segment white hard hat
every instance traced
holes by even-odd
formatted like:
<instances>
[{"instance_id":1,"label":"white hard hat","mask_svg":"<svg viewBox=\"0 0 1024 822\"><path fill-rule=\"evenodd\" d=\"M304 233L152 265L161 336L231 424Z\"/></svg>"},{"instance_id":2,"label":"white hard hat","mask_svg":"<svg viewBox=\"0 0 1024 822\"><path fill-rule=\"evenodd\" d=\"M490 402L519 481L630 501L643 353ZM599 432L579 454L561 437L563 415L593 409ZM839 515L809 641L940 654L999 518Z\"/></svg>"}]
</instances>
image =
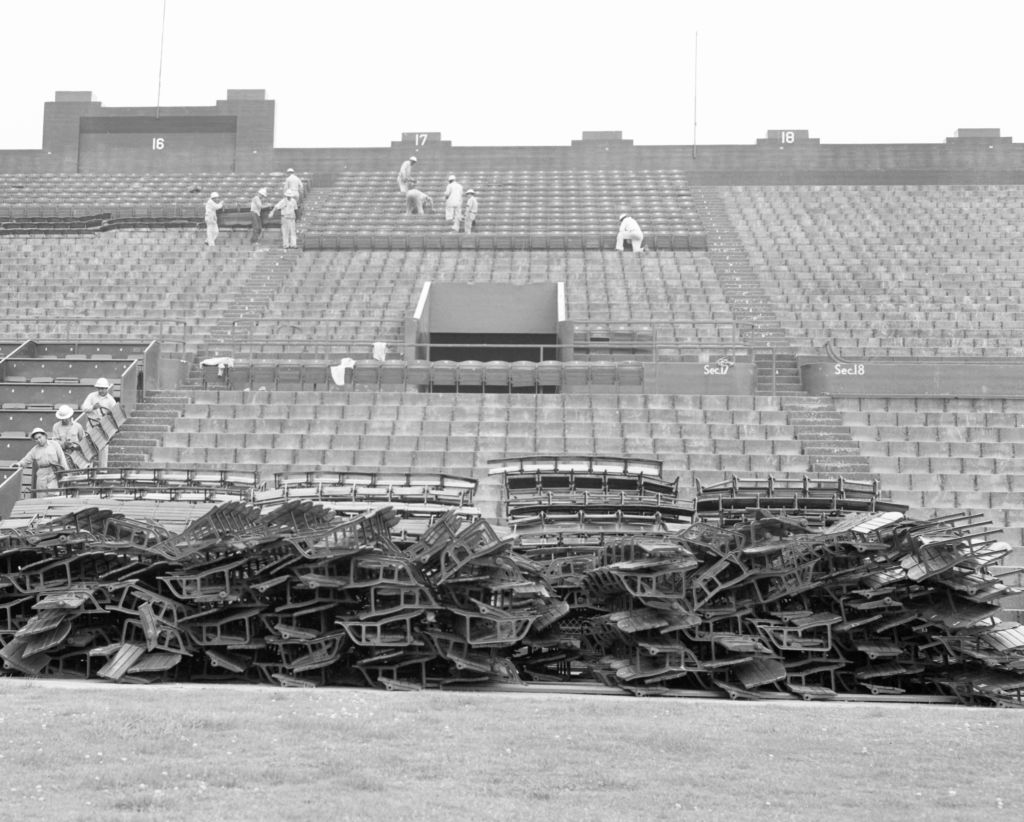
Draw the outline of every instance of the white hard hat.
<instances>
[{"instance_id":1,"label":"white hard hat","mask_svg":"<svg viewBox=\"0 0 1024 822\"><path fill-rule=\"evenodd\" d=\"M625 219L627 218L628 214L624 213L619 216L618 221L620 222Z\"/></svg>"},{"instance_id":2,"label":"white hard hat","mask_svg":"<svg viewBox=\"0 0 1024 822\"><path fill-rule=\"evenodd\" d=\"M74 412L73 408L70 406L65 404L60 406L56 412L56 418L60 420L65 420L69 419L73 416Z\"/></svg>"},{"instance_id":3,"label":"white hard hat","mask_svg":"<svg viewBox=\"0 0 1024 822\"><path fill-rule=\"evenodd\" d=\"M99 377L94 384L94 388L105 388L109 389L111 387L111 383L105 377Z\"/></svg>"},{"instance_id":4,"label":"white hard hat","mask_svg":"<svg viewBox=\"0 0 1024 822\"><path fill-rule=\"evenodd\" d=\"M210 195L212 200L213 199L219 199L220 197L219 193L215 191Z\"/></svg>"},{"instance_id":5,"label":"white hard hat","mask_svg":"<svg viewBox=\"0 0 1024 822\"><path fill-rule=\"evenodd\" d=\"M414 163L418 162L417 157L415 156L410 156L409 160Z\"/></svg>"},{"instance_id":6,"label":"white hard hat","mask_svg":"<svg viewBox=\"0 0 1024 822\"><path fill-rule=\"evenodd\" d=\"M470 188L466 193L468 195L474 195L474 197L476 193L474 189Z\"/></svg>"},{"instance_id":7,"label":"white hard hat","mask_svg":"<svg viewBox=\"0 0 1024 822\"><path fill-rule=\"evenodd\" d=\"M46 431L42 428L38 427L34 428L30 434L30 439L35 437L37 434L41 434L46 435Z\"/></svg>"},{"instance_id":8,"label":"white hard hat","mask_svg":"<svg viewBox=\"0 0 1024 822\"><path fill-rule=\"evenodd\" d=\"M452 174L448 176L448 180L449 182L454 181L456 180L456 176L453 174Z\"/></svg>"},{"instance_id":9,"label":"white hard hat","mask_svg":"<svg viewBox=\"0 0 1024 822\"><path fill-rule=\"evenodd\" d=\"M268 190L265 188L261 188L258 190L258 194L262 196L266 196L268 194Z\"/></svg>"},{"instance_id":10,"label":"white hard hat","mask_svg":"<svg viewBox=\"0 0 1024 822\"><path fill-rule=\"evenodd\" d=\"M292 168L288 168L286 173L294 173L294 169Z\"/></svg>"}]
</instances>

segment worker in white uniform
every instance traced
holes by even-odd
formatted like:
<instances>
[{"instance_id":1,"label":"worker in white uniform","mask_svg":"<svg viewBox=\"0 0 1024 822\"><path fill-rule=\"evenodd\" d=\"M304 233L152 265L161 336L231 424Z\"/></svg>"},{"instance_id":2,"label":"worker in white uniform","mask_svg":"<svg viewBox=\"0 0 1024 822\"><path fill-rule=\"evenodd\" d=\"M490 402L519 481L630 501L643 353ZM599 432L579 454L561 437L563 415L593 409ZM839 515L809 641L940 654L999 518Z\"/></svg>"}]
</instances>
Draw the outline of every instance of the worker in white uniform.
<instances>
[{"instance_id":1,"label":"worker in white uniform","mask_svg":"<svg viewBox=\"0 0 1024 822\"><path fill-rule=\"evenodd\" d=\"M297 193L289 190L284 197L271 210L269 217L273 217L274 213L279 211L281 215L282 245L283 249L292 249L297 248L296 215L297 211Z\"/></svg>"},{"instance_id":2,"label":"worker in white uniform","mask_svg":"<svg viewBox=\"0 0 1024 822\"><path fill-rule=\"evenodd\" d=\"M105 378L101 377L97 379L94 385L95 391L90 393L83 402L81 407L86 416L87 431L97 446L97 452L94 467L99 468L106 468L108 464L108 448L105 434L102 430L102 420L104 416L111 414L118 402L109 392L112 384Z\"/></svg>"},{"instance_id":3,"label":"worker in white uniform","mask_svg":"<svg viewBox=\"0 0 1024 822\"><path fill-rule=\"evenodd\" d=\"M470 234L477 220L478 207L478 203L475 190L471 188L466 193L467 198L464 206L463 217L465 229L465 233Z\"/></svg>"},{"instance_id":4,"label":"worker in white uniform","mask_svg":"<svg viewBox=\"0 0 1024 822\"><path fill-rule=\"evenodd\" d=\"M432 210L433 202L430 196L416 188L411 188L406 193L406 214L422 214L427 210Z\"/></svg>"},{"instance_id":5,"label":"worker in white uniform","mask_svg":"<svg viewBox=\"0 0 1024 822\"><path fill-rule=\"evenodd\" d=\"M33 470L33 480L32 487L37 497L55 496L59 486L58 481L60 474L68 470L68 464L63 450L57 442L49 440L45 430L41 428L34 428L30 435L35 444L25 456L12 466Z\"/></svg>"},{"instance_id":6,"label":"worker in white uniform","mask_svg":"<svg viewBox=\"0 0 1024 822\"><path fill-rule=\"evenodd\" d=\"M212 192L205 205L205 218L207 238L206 243L209 246L214 246L219 233L218 218L218 213L223 207L223 203L218 192Z\"/></svg>"},{"instance_id":7,"label":"worker in white uniform","mask_svg":"<svg viewBox=\"0 0 1024 822\"><path fill-rule=\"evenodd\" d=\"M642 251L642 247L644 234L636 220L627 214L623 213L619 218L619 227L616 242L616 250L623 251L625 239L631 241L633 251L638 252Z\"/></svg>"},{"instance_id":8,"label":"worker in white uniform","mask_svg":"<svg viewBox=\"0 0 1024 822\"><path fill-rule=\"evenodd\" d=\"M444 195L445 197L445 219L452 222L452 232L459 232L462 215L463 188L454 175L449 175L447 184Z\"/></svg>"},{"instance_id":9,"label":"worker in white uniform","mask_svg":"<svg viewBox=\"0 0 1024 822\"><path fill-rule=\"evenodd\" d=\"M66 455L76 451L80 451L82 447L82 442L85 438L85 431L82 425L74 419L74 410L70 405L64 404L59 407L55 415L57 420L52 427L50 439L60 445Z\"/></svg>"},{"instance_id":10,"label":"worker in white uniform","mask_svg":"<svg viewBox=\"0 0 1024 822\"><path fill-rule=\"evenodd\" d=\"M301 201L304 194L304 182L298 177L293 168L287 168L287 175L282 191L285 197L288 191L292 191L296 193L296 202Z\"/></svg>"},{"instance_id":11,"label":"worker in white uniform","mask_svg":"<svg viewBox=\"0 0 1024 822\"><path fill-rule=\"evenodd\" d=\"M418 162L416 156L411 156L401 164L397 179L399 189L402 194L406 193L415 186L416 181L412 174L412 166Z\"/></svg>"}]
</instances>

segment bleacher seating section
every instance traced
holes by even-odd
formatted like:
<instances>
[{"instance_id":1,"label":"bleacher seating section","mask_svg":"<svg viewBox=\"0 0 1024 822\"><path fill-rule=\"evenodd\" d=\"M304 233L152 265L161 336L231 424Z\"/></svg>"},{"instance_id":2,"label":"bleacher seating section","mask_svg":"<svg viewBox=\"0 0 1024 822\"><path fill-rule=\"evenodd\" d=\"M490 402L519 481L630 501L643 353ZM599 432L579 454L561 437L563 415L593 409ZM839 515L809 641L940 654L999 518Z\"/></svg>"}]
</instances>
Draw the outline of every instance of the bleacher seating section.
<instances>
[{"instance_id":1,"label":"bleacher seating section","mask_svg":"<svg viewBox=\"0 0 1024 822\"><path fill-rule=\"evenodd\" d=\"M260 187L267 187L272 205L282 195L285 174L273 172L249 174L198 172L194 174L66 174L45 172L28 174L0 173L0 234L34 232L38 230L69 231L145 225L166 226L169 221L178 220L181 225L201 223L203 219L205 201L214 190L220 193L225 212L237 211L247 214L251 198ZM90 222L85 218L102 218Z\"/></svg>"},{"instance_id":2,"label":"bleacher seating section","mask_svg":"<svg viewBox=\"0 0 1024 822\"><path fill-rule=\"evenodd\" d=\"M776 284L774 301L789 337L800 353L816 354L831 340L840 354L851 359L923 357L988 357L1021 358L1024 348L1020 335L1022 286L1019 277L1024 245L1019 228L1024 218L1024 187L1018 185L820 186L781 186L725 186L716 190L758 276Z\"/></svg>"},{"instance_id":3,"label":"bleacher seating section","mask_svg":"<svg viewBox=\"0 0 1024 822\"><path fill-rule=\"evenodd\" d=\"M14 233L0 239L0 280L8 297L0 339L160 337L195 364L180 416L147 452L146 465L161 469L253 470L261 473L326 469L451 474L481 479L476 502L486 513L499 514L497 493L486 481L489 460L532 454L618 454L659 461L681 488L748 475L791 477L820 472L785 396L657 394L642 384L626 386L600 366L658 359L686 360L694 345L726 346L758 337L744 310L754 300L779 321L779 350L821 357L826 346L848 358L1021 357L1019 263L1023 253L1024 187L1011 185L689 185L674 169L553 171L496 167L462 177L481 192L481 243L451 245L442 216L406 217L391 171L340 171L315 185L299 227L305 250L285 256L270 235L254 250L240 232L226 232L211 251L194 228L126 229L88 235ZM985 512L1019 546L1024 529L1024 443L1017 442L1024 401L999 398L964 400L878 398L833 400L863 470L890 498L924 517L962 510ZM344 356L368 360L373 341L396 343L426 281L536 283L563 282L579 349L565 359L580 363L585 379L614 377L591 393L541 391L540 365L464 373L522 389L499 393L479 391L469 382L435 393L412 362L374 364L345 387L328 380L328 368ZM1 175L0 220L92 213L198 219L204 193L215 186L240 208L258 183L281 187L276 175L135 175L7 175ZM607 249L621 210L635 211L655 240L650 251L638 258ZM727 233L766 296L737 291ZM244 367L204 376L197 361L211 355L236 357ZM430 171L422 181L439 202L445 174ZM612 342L617 322L632 328L620 352ZM279 367L298 363L298 379L289 380ZM265 381L250 369L277 364ZM650 339L636 336L636 325L651 329Z\"/></svg>"},{"instance_id":4,"label":"bleacher seating section","mask_svg":"<svg viewBox=\"0 0 1024 822\"><path fill-rule=\"evenodd\" d=\"M441 247L444 239L454 248L543 250L612 248L619 215L624 209L642 216L647 246L661 250L706 248L706 240L685 179L675 170L558 170L547 171L525 170L476 171L462 177L463 186L476 190L481 206L474 236L451 236L449 222L405 213L404 199L396 193L395 174L388 172L340 171L333 185L318 190L309 201L310 216L304 227L305 248L375 248L400 250ZM443 196L448 172L435 171L418 174L417 187L434 197L434 213L443 216Z\"/></svg>"}]
</instances>

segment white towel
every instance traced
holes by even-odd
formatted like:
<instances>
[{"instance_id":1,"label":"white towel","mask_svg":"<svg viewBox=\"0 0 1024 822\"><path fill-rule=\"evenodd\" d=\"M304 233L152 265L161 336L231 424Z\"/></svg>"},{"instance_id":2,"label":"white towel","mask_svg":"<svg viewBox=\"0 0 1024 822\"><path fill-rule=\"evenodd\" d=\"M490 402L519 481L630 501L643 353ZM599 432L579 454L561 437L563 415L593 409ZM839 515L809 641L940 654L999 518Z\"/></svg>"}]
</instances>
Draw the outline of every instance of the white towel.
<instances>
[{"instance_id":1,"label":"white towel","mask_svg":"<svg viewBox=\"0 0 1024 822\"><path fill-rule=\"evenodd\" d=\"M346 371L352 368L355 364L355 360L347 357L342 359L338 365L330 368L332 378L335 384L341 386L346 385Z\"/></svg>"},{"instance_id":2,"label":"white towel","mask_svg":"<svg viewBox=\"0 0 1024 822\"><path fill-rule=\"evenodd\" d=\"M388 346L386 342L373 342L373 348L372 359L382 362L386 361L388 350Z\"/></svg>"},{"instance_id":3,"label":"white towel","mask_svg":"<svg viewBox=\"0 0 1024 822\"><path fill-rule=\"evenodd\" d=\"M218 376L222 376L224 372L225 368L233 368L235 363L233 357L215 357L211 358L208 358L202 361L201 365L206 366L217 366L218 372Z\"/></svg>"}]
</instances>

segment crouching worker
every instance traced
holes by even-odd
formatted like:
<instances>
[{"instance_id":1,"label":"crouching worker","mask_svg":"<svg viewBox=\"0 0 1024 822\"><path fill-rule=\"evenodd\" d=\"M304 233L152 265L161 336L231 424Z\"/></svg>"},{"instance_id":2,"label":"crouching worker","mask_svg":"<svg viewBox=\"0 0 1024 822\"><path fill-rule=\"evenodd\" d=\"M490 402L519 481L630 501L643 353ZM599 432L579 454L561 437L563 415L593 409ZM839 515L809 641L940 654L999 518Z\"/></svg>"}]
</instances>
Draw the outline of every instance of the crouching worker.
<instances>
[{"instance_id":1,"label":"crouching worker","mask_svg":"<svg viewBox=\"0 0 1024 822\"><path fill-rule=\"evenodd\" d=\"M68 465L63 451L59 444L49 440L45 431L41 428L34 428L30 435L35 444L24 458L17 462L12 466L32 470L32 488L36 497L56 496L59 486L59 476L68 470Z\"/></svg>"},{"instance_id":2,"label":"crouching worker","mask_svg":"<svg viewBox=\"0 0 1024 822\"><path fill-rule=\"evenodd\" d=\"M431 197L418 189L412 188L406 192L406 214L424 214L425 211L432 211L433 202Z\"/></svg>"},{"instance_id":3,"label":"crouching worker","mask_svg":"<svg viewBox=\"0 0 1024 822\"><path fill-rule=\"evenodd\" d=\"M622 214L619 218L619 228L616 243L616 250L623 251L625 241L630 241L633 253L642 251L643 239L644 235L639 225L636 220L627 214Z\"/></svg>"}]
</instances>

